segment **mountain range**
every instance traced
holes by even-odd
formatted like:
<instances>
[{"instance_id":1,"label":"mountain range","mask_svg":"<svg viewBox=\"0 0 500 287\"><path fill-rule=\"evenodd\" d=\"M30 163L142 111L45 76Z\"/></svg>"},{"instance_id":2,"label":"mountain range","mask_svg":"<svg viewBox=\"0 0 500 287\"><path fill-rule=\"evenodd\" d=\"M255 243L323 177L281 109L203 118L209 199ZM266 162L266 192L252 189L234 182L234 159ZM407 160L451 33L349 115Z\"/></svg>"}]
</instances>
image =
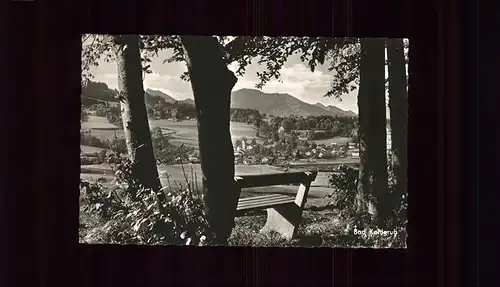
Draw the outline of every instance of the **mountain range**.
<instances>
[{"instance_id":1,"label":"mountain range","mask_svg":"<svg viewBox=\"0 0 500 287\"><path fill-rule=\"evenodd\" d=\"M320 115L343 116L355 117L357 115L351 111L346 111L334 106L313 105L302 101L289 94L283 93L265 93L259 90L253 89L241 89L232 92L231 106L235 108L241 108L256 109L263 113L276 116L288 116L292 115L303 116L316 116Z\"/></svg>"},{"instance_id":2,"label":"mountain range","mask_svg":"<svg viewBox=\"0 0 500 287\"><path fill-rule=\"evenodd\" d=\"M302 116L315 116L322 115L355 117L358 115L350 110L346 111L332 105L325 106L319 102L313 105L302 101L289 94L283 93L265 93L259 90L253 89L241 89L232 92L231 108L255 109L262 113L275 116L289 116L293 115ZM170 103L177 102L175 98L158 90L146 89L146 98L152 98L148 96L161 97ZM187 98L179 101L194 105L194 99Z\"/></svg>"},{"instance_id":3,"label":"mountain range","mask_svg":"<svg viewBox=\"0 0 500 287\"><path fill-rule=\"evenodd\" d=\"M173 103L177 101L176 99L158 90L146 89L145 94L146 92L146 99L150 98L152 98L147 96L159 97L163 98L167 103Z\"/></svg>"}]
</instances>

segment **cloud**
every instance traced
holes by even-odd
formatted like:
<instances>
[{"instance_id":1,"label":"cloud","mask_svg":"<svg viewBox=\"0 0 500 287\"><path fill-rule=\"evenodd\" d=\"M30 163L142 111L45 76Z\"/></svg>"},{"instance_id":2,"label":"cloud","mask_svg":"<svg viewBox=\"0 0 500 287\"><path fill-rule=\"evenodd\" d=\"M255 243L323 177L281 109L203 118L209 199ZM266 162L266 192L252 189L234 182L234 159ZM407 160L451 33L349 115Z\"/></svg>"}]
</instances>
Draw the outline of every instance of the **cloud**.
<instances>
[{"instance_id":1,"label":"cloud","mask_svg":"<svg viewBox=\"0 0 500 287\"><path fill-rule=\"evenodd\" d=\"M347 109L357 111L356 97L351 94L345 96L342 102L332 98L327 98L323 97L330 87L333 75L331 72L326 73L318 69L313 72L304 64L293 59L286 63L280 71L281 75L280 80L273 79L267 83L262 90L267 93L287 93L304 101L312 104L319 102L328 105L335 105L343 109ZM190 83L180 79L180 75L187 70L184 62L174 63L162 63L168 54L161 55L152 60L151 67L154 72L150 74L146 74L144 80L144 88L159 90L177 99L193 98ZM98 67L92 70L95 80L107 83L109 87L117 89L117 76L115 63L106 63L101 61ZM254 89L259 80L257 76L257 72L262 72L267 67L257 64L258 58L248 67L243 77L238 77L238 81L233 90L244 88ZM233 64L228 67L234 72L237 68L237 64Z\"/></svg>"},{"instance_id":2,"label":"cloud","mask_svg":"<svg viewBox=\"0 0 500 287\"><path fill-rule=\"evenodd\" d=\"M114 73L94 74L94 81L106 83L110 89L118 89L118 81L116 72Z\"/></svg>"},{"instance_id":3,"label":"cloud","mask_svg":"<svg viewBox=\"0 0 500 287\"><path fill-rule=\"evenodd\" d=\"M343 96L341 101L334 98L323 97L329 89L335 73L328 71L328 65L321 65L316 68L314 72L311 72L309 67L300 60L299 56L294 55L289 58L280 71L281 75L280 80L273 79L267 83L262 90L267 93L287 93L302 100L311 104L318 102L328 105L334 105L342 109L347 110L358 111L357 102L357 89ZM158 57L152 58L151 67L154 73L145 75L144 82L144 88L159 90L177 99L193 98L190 83L180 79L181 74L187 70L185 62L167 63L162 62L173 54L170 50L159 52ZM116 62L107 63L103 61L99 61L99 66L92 69L91 71L95 78L95 80L107 83L110 88L117 88L117 81ZM247 67L243 77L238 77L238 81L233 90L244 88L254 89L259 80L257 76L257 72L262 72L266 69L266 65L258 65L258 58L252 61L252 64ZM234 63L229 66L229 70L236 71L238 65Z\"/></svg>"},{"instance_id":4,"label":"cloud","mask_svg":"<svg viewBox=\"0 0 500 287\"><path fill-rule=\"evenodd\" d=\"M192 98L192 92L190 83L184 81L180 79L180 74L174 76L165 74L161 75L157 73L146 74L144 81L144 85L145 89L148 88L161 91L175 98L176 99L181 100L189 97Z\"/></svg>"}]
</instances>

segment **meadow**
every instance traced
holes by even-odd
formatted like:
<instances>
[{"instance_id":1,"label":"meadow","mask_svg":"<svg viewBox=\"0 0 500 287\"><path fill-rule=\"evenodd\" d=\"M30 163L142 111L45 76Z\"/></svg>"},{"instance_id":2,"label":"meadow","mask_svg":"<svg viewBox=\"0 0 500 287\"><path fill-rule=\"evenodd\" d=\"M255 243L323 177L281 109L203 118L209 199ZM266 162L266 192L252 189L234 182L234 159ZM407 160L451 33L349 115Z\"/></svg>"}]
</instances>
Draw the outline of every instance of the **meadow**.
<instances>
[{"instance_id":1,"label":"meadow","mask_svg":"<svg viewBox=\"0 0 500 287\"><path fill-rule=\"evenodd\" d=\"M350 220L344 218L337 204L337 192L328 185L329 172L325 171L332 165L338 165L339 162L316 160L316 162L291 164L289 171L315 169L324 165L311 187L303 216L303 221L299 228L297 237L291 241L286 241L276 233L260 234L259 232L267 217L265 211L254 212L235 219L235 227L229 240L229 245L233 246L304 247L364 246L377 247L401 247L394 244L395 240L390 238L383 238L373 242L368 242L352 233ZM186 178L190 182L195 182L194 189L200 191L202 187L201 178L201 164L189 164L179 165L159 165L158 169L162 186L170 187L174 190L181 185L185 186ZM182 144L198 148L196 121L180 121L158 120L149 122L151 127L161 127L164 134L169 136L172 143L176 145ZM91 213L82 211L83 204L80 208L80 242L93 243L107 243L100 237L108 232L108 228L112 222L102 222ZM123 131L108 122L106 118L93 116L89 116L89 121L82 123L82 131L92 129L92 135L101 139L112 139L115 135L120 138L124 137ZM114 183L114 175L109 164L82 165L80 178L93 182L99 179L104 179L103 186L111 187ZM259 195L266 193L295 195L299 187L290 185L280 185L264 187L243 189L240 194L241 198ZM236 175L275 173L285 172L284 167L265 165L235 165ZM244 137L255 138L255 130L253 126L241 123L231 122L231 131L234 140ZM99 152L100 148L81 146L83 153ZM342 138L318 141L328 143L332 142L343 143Z\"/></svg>"},{"instance_id":2,"label":"meadow","mask_svg":"<svg viewBox=\"0 0 500 287\"><path fill-rule=\"evenodd\" d=\"M190 182L194 182L200 188L202 187L201 176L201 166L198 164L188 164L184 165L159 165L158 170L160 175L160 179L163 186L175 186L186 182L185 175ZM81 167L81 178L87 180L96 180L101 177L111 181L113 178L113 174L108 164L100 165L86 165ZM266 165L235 165L236 175L264 174L265 173L278 173L285 172L283 168ZM297 191L297 186L282 185L278 186L262 187L243 190L241 196L244 197L255 195L261 193L274 193L289 194L294 195ZM310 197L314 197L321 198L333 192L328 186L328 173L324 172L320 172L316 180L312 183L312 187L310 193ZM295 171L295 169L291 169L288 171Z\"/></svg>"},{"instance_id":3,"label":"meadow","mask_svg":"<svg viewBox=\"0 0 500 287\"><path fill-rule=\"evenodd\" d=\"M197 123L193 120L176 121L166 120L154 120L149 122L151 128L157 127L162 128L164 134L170 137L170 143L180 146L182 144L197 148L198 142ZM201 187L201 166L198 164L185 164L183 173L183 166L179 165L162 165L158 166L161 181L163 186L168 186L169 182L174 185L178 183L185 182L184 171L190 181L194 181L195 176L198 187ZM106 118L91 115L86 122L81 123L81 131L92 129L91 134L97 138L111 140L115 135L120 138L124 137L123 129L111 130L117 126L109 123ZM108 164L101 165L83 165L81 171L81 178L89 180L95 180L101 177L110 180L114 177ZM243 175L283 172L285 168L268 165L236 165L236 175ZM250 139L255 137L255 126L237 122L232 122L230 127L233 140L239 139L246 137ZM311 184L315 188L311 190L311 197L322 197L332 192L328 185L328 176L326 172L320 172L316 181ZM256 188L249 190L244 190L241 197L245 197L255 193L268 192L273 193L277 192L295 194L298 188L294 186L274 186L270 187ZM99 148L81 145L81 149L84 154L98 152ZM314 164L303 166L299 166L295 169L290 169L290 171L297 170L314 169Z\"/></svg>"},{"instance_id":4,"label":"meadow","mask_svg":"<svg viewBox=\"0 0 500 287\"><path fill-rule=\"evenodd\" d=\"M170 120L151 120L149 123L151 128L159 127L163 129L164 134L170 137L169 141L173 144L179 146L182 144L198 149L198 137L197 122L193 120L174 121ZM110 140L114 138L115 134L119 138L123 138L124 134L123 130L109 123L105 117L89 116L87 122L82 123L81 128L82 131L87 131L91 128L91 135L103 140L106 139ZM233 141L245 137L250 139L255 138L256 134L255 128L253 125L237 122L231 122L230 128ZM112 130L113 128L117 128L117 130Z\"/></svg>"}]
</instances>

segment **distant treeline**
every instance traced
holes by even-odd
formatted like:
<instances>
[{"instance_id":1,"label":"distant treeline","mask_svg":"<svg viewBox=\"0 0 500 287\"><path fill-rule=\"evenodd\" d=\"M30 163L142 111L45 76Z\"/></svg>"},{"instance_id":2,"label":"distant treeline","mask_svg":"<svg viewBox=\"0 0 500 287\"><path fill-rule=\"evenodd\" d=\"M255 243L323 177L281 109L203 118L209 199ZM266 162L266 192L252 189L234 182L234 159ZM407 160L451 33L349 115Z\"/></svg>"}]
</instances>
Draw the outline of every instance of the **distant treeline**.
<instances>
[{"instance_id":1,"label":"distant treeline","mask_svg":"<svg viewBox=\"0 0 500 287\"><path fill-rule=\"evenodd\" d=\"M265 115L261 114L258 110L254 109L231 108L230 114L231 120L232 121L237 122L241 122L249 124L252 124L258 127L262 121L265 116Z\"/></svg>"},{"instance_id":2,"label":"distant treeline","mask_svg":"<svg viewBox=\"0 0 500 287\"><path fill-rule=\"evenodd\" d=\"M278 139L279 128L283 128L284 133L291 133L299 135L301 137L306 137L310 140L315 140L336 137L356 137L358 124L357 118L353 117L344 117L322 115L318 116L310 116L304 117L300 116L280 117L272 117L270 121L263 121L259 127L259 137Z\"/></svg>"},{"instance_id":3,"label":"distant treeline","mask_svg":"<svg viewBox=\"0 0 500 287\"><path fill-rule=\"evenodd\" d=\"M329 116L325 115L304 117L300 116L278 117L270 117L270 120L266 120L267 116L254 109L231 108L230 115L231 121L252 124L258 128L257 133L258 137L277 140L280 127L287 133L293 133L301 137L306 137L310 140L326 139L339 136L356 138L358 121L356 117L349 117ZM86 86L82 87L82 106L90 110L94 110L97 116L102 116L107 118L109 122L120 127L122 125L120 108L118 104L118 91L110 88L104 83L91 81ZM167 101L160 96L154 96L146 93L145 98L149 119L174 119L179 120L192 119L196 119L196 113L195 106L188 103L177 101L172 103Z\"/></svg>"},{"instance_id":4,"label":"distant treeline","mask_svg":"<svg viewBox=\"0 0 500 287\"><path fill-rule=\"evenodd\" d=\"M170 103L166 102L163 98L159 97L155 97L156 103L152 104L148 101L147 107L148 115L150 119L172 119L183 120L189 118L196 118L196 111L194 106L190 104L181 102L176 102Z\"/></svg>"},{"instance_id":5,"label":"distant treeline","mask_svg":"<svg viewBox=\"0 0 500 287\"><path fill-rule=\"evenodd\" d=\"M82 87L81 95L82 105L83 107L87 108L93 105L100 104L106 104L110 102L118 102L118 91L114 89L109 88L106 83L99 82L95 82L89 81L86 85Z\"/></svg>"},{"instance_id":6,"label":"distant treeline","mask_svg":"<svg viewBox=\"0 0 500 287\"><path fill-rule=\"evenodd\" d=\"M96 111L96 115L106 117L112 123L121 124L121 121L118 96L118 91L114 89L110 89L106 83L89 81L82 89L82 106L87 109ZM182 120L190 118L192 119L196 118L196 111L194 106L188 103L179 101L175 102L168 102L160 96L156 96L145 93L145 100L149 117L152 119L173 119ZM258 110L250 109L231 108L231 120L233 121L259 125L264 116Z\"/></svg>"}]
</instances>

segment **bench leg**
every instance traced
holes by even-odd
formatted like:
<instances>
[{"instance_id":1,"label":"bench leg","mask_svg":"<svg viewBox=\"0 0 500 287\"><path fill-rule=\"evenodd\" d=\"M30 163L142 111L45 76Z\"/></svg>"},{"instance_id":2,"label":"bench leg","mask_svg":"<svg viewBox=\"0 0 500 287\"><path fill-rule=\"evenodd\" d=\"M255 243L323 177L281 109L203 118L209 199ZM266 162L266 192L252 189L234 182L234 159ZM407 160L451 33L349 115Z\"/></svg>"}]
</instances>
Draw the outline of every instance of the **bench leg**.
<instances>
[{"instance_id":1,"label":"bench leg","mask_svg":"<svg viewBox=\"0 0 500 287\"><path fill-rule=\"evenodd\" d=\"M304 208L310 188L311 181L300 185L295 199L295 203L290 204L267 209L267 220L265 226L259 231L263 233L273 230L279 233L288 240L292 239L295 235L302 218L302 212Z\"/></svg>"},{"instance_id":2,"label":"bench leg","mask_svg":"<svg viewBox=\"0 0 500 287\"><path fill-rule=\"evenodd\" d=\"M260 231L260 233L266 233L272 230L279 233L288 240L292 239L295 235L300 222L300 218L301 214L298 206L294 204L280 206L273 208L267 208L267 220L265 225Z\"/></svg>"}]
</instances>

